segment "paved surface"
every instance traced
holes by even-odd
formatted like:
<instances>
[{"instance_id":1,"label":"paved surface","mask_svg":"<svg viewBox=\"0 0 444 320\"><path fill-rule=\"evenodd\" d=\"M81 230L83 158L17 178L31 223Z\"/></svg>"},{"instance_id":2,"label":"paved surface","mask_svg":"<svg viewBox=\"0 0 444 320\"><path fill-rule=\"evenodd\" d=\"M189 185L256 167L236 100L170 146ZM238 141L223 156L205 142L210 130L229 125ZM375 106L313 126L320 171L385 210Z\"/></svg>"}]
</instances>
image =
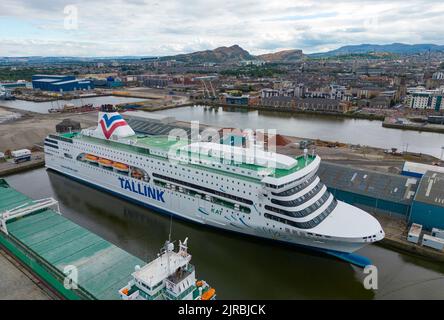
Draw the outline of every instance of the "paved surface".
<instances>
[{"instance_id":1,"label":"paved surface","mask_svg":"<svg viewBox=\"0 0 444 320\"><path fill-rule=\"evenodd\" d=\"M0 247L0 300L51 300L56 298L40 281L31 274L21 265L13 259Z\"/></svg>"},{"instance_id":2,"label":"paved surface","mask_svg":"<svg viewBox=\"0 0 444 320\"><path fill-rule=\"evenodd\" d=\"M33 152L30 161L27 161L16 164L12 159L8 159L7 161L1 161L0 164L0 177L10 174L18 173L24 171L38 167L44 165L44 153L42 152Z\"/></svg>"}]
</instances>

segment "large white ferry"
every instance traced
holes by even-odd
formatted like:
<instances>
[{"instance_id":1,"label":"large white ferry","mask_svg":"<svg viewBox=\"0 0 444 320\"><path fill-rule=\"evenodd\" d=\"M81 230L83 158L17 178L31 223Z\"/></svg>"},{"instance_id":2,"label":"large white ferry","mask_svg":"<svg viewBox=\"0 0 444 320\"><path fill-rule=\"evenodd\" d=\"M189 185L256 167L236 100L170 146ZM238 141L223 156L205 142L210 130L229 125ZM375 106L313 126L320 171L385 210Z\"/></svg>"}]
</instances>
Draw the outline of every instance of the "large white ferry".
<instances>
[{"instance_id":1,"label":"large white ferry","mask_svg":"<svg viewBox=\"0 0 444 320\"><path fill-rule=\"evenodd\" d=\"M317 172L321 160L319 156L306 154L295 158L279 154L222 144L206 142L189 143L162 136L137 135L119 113L99 113L99 123L97 127L85 129L78 133L52 134L45 139L46 167L93 186L163 213L170 214L198 223L231 231L308 247L334 253L351 253L366 245L383 239L384 232L377 220L365 211L335 199L318 177Z\"/></svg>"}]
</instances>

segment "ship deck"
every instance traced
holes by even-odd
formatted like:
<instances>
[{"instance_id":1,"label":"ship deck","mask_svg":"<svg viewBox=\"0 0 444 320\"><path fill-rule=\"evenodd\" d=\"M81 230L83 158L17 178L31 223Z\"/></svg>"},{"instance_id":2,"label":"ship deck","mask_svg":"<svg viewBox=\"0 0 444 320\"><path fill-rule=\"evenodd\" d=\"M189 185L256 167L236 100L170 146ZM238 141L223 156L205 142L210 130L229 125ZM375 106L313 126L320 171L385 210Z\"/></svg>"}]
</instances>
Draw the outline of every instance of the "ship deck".
<instances>
[{"instance_id":1,"label":"ship deck","mask_svg":"<svg viewBox=\"0 0 444 320\"><path fill-rule=\"evenodd\" d=\"M50 209L43 210L6 223L9 236L0 231L0 239L4 245L13 243L16 249L31 257L36 264L31 264L31 269L36 270L43 267L56 278L57 278L63 287L64 269L68 266L76 266L78 273L78 282L79 290L76 294L82 298L101 299L119 299L118 290L125 286L132 279L131 275L136 265L145 265L143 261L112 244ZM0 180L0 218L5 210L9 210L28 203L33 200L9 186L4 180Z\"/></svg>"},{"instance_id":2,"label":"ship deck","mask_svg":"<svg viewBox=\"0 0 444 320\"><path fill-rule=\"evenodd\" d=\"M149 136L139 137L132 139L135 143L132 145L80 135L74 135L75 138L104 145L110 145L121 150L127 151L143 155L148 155L152 157L160 157L144 151L152 148L166 152L168 152L174 146L175 149L185 146L190 143L187 141L179 141L171 140L166 136ZM297 160L297 164L293 167L289 169L278 169L270 167L261 166L256 164L248 163L234 163L231 165L238 167L257 172L269 171L268 172L267 176L278 178L284 177L302 169L315 160L316 156L307 155L307 157L301 156L294 158ZM195 164L190 164L191 166L201 168L199 169L212 171L221 174L254 182L259 182L261 179L224 170L219 170ZM220 160L205 154L201 153L197 155L201 159L220 164Z\"/></svg>"}]
</instances>

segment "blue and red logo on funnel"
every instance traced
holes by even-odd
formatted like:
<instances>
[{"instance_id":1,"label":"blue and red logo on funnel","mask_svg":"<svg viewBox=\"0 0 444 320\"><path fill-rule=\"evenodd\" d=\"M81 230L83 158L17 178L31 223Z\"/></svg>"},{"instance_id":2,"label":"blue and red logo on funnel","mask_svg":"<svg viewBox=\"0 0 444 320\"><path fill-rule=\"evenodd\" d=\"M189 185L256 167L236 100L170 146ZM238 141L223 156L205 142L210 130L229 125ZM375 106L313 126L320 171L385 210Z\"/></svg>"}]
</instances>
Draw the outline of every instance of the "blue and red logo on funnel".
<instances>
[{"instance_id":1,"label":"blue and red logo on funnel","mask_svg":"<svg viewBox=\"0 0 444 320\"><path fill-rule=\"evenodd\" d=\"M120 114L115 114L110 117L107 116L109 115L105 113L102 117L100 121L100 126L101 124L102 131L106 138L107 139L109 139L112 135L116 129L122 126L127 126L126 122Z\"/></svg>"}]
</instances>

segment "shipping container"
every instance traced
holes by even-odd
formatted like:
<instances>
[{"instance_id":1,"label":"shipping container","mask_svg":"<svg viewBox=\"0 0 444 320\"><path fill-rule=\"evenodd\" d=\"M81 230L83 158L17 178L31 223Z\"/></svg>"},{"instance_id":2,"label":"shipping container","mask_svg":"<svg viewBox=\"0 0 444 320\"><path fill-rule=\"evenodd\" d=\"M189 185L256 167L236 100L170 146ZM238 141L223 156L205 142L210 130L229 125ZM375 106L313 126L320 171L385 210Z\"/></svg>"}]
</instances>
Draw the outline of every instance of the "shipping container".
<instances>
[{"instance_id":1,"label":"shipping container","mask_svg":"<svg viewBox=\"0 0 444 320\"><path fill-rule=\"evenodd\" d=\"M417 224L413 223L409 231L407 240L410 242L414 243L418 243L422 230L422 225Z\"/></svg>"},{"instance_id":2,"label":"shipping container","mask_svg":"<svg viewBox=\"0 0 444 320\"><path fill-rule=\"evenodd\" d=\"M436 228L433 228L432 231L432 236L439 238L444 239L444 230Z\"/></svg>"},{"instance_id":3,"label":"shipping container","mask_svg":"<svg viewBox=\"0 0 444 320\"><path fill-rule=\"evenodd\" d=\"M11 152L12 157L15 157L13 158L24 156L31 155L31 151L28 149L23 149L19 150L16 150Z\"/></svg>"},{"instance_id":4,"label":"shipping container","mask_svg":"<svg viewBox=\"0 0 444 320\"><path fill-rule=\"evenodd\" d=\"M31 151L27 149L23 149L19 150L16 150L11 152L11 154L13 158L15 163L17 163L31 160Z\"/></svg>"},{"instance_id":5,"label":"shipping container","mask_svg":"<svg viewBox=\"0 0 444 320\"><path fill-rule=\"evenodd\" d=\"M426 234L423 236L422 245L425 246L430 247L440 251L443 251L444 249L444 239L439 238L435 237Z\"/></svg>"}]
</instances>

